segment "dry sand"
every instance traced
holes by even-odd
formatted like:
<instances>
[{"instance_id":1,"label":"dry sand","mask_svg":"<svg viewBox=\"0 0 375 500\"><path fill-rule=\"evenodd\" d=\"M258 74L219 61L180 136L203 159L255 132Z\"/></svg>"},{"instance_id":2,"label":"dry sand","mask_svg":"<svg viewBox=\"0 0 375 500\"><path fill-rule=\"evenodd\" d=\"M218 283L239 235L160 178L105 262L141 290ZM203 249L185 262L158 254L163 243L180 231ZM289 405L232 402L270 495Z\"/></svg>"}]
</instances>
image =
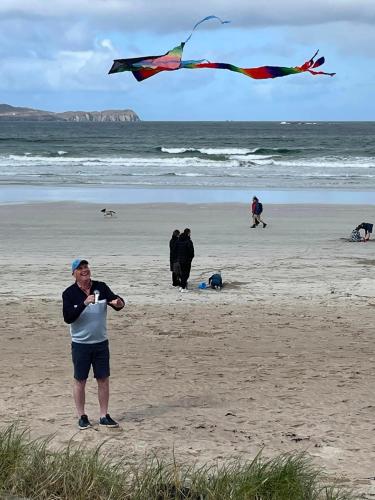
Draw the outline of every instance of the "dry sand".
<instances>
[{"instance_id":1,"label":"dry sand","mask_svg":"<svg viewBox=\"0 0 375 500\"><path fill-rule=\"evenodd\" d=\"M0 368L0 424L4 426L17 418L30 427L33 437L54 433L56 447L72 441L95 445L110 437L105 447L116 456L125 454L136 461L151 451L171 459L173 448L177 459L203 462L237 456L251 460L261 448L267 458L289 450L306 450L333 476L346 480L359 492L375 493L375 481L364 479L375 475L374 429L375 409L374 376L374 286L375 242L351 243L345 239L357 223L374 220L374 206L265 206L266 229L251 229L246 205L112 205L118 216L105 219L95 204L0 205L2 287L0 291L2 350ZM70 263L76 256L89 259L94 278L103 280L127 300L127 308L119 313L109 310L112 373L110 412L121 423L121 431L92 430L78 433L71 391L72 372L68 329L61 316L61 291L71 284ZM190 293L182 294L170 286L168 242L173 229L190 227L196 251L190 282ZM222 292L199 290L196 286L218 268L222 270L225 286ZM95 381L88 381L87 412L94 422L98 416Z\"/></svg>"}]
</instances>

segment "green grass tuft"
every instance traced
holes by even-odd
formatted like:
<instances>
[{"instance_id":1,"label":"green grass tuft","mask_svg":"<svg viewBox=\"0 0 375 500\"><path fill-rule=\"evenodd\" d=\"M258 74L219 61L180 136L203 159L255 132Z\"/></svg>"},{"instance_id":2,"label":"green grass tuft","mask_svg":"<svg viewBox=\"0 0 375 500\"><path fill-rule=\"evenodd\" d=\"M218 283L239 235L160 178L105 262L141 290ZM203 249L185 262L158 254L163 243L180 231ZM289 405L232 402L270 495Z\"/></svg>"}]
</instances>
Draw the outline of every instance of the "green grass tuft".
<instances>
[{"instance_id":1,"label":"green grass tuft","mask_svg":"<svg viewBox=\"0 0 375 500\"><path fill-rule=\"evenodd\" d=\"M50 500L313 500L353 500L354 498L349 492L325 483L325 475L313 465L307 453L285 454L269 460L263 460L260 454L251 462L232 460L220 466L206 466L201 467L176 464L175 460L169 462L153 457L136 466L127 464L125 460L116 462L100 454L100 446L92 452L80 446L69 446L59 451L52 451L48 448L51 438L31 440L27 431L13 424L0 432L0 495L13 495L27 499Z\"/></svg>"}]
</instances>

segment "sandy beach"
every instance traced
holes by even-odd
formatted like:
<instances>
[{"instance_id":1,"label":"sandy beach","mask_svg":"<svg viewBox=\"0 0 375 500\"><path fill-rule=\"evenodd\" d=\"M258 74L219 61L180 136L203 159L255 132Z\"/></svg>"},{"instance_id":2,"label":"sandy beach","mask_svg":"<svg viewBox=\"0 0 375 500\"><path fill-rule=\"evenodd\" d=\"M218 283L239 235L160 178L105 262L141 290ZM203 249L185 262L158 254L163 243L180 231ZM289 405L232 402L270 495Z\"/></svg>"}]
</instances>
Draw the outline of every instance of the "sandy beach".
<instances>
[{"instance_id":1,"label":"sandy beach","mask_svg":"<svg viewBox=\"0 0 375 500\"><path fill-rule=\"evenodd\" d=\"M7 425L19 419L35 437L54 434L53 444L58 447L71 441L94 446L108 439L104 447L114 455L138 460L152 452L171 458L173 449L177 460L208 462L236 456L251 460L261 449L266 457L293 450L307 450L326 471L366 495L375 494L375 481L365 479L375 476L374 429L375 407L374 382L374 332L375 292L374 287L375 239L365 244L348 242L350 231L362 221L374 221L374 207L353 205L266 205L264 215L268 228L252 230L246 204L178 204L112 205L117 217L105 218L96 204L51 203L0 206L0 258L2 265L2 287L0 291L2 350L0 368L0 425ZM72 372L68 326L63 323L61 293L72 281L70 262L78 256L89 260L94 278L105 281L128 302L124 312L109 311L109 331L112 367L110 413L122 426L109 434L97 429L78 433L71 389ZM191 227L196 253L189 283L190 292L183 295L171 286L168 243L173 229ZM197 285L221 268L225 285L222 292L197 289ZM87 410L92 422L98 419L95 381L88 382Z\"/></svg>"}]
</instances>

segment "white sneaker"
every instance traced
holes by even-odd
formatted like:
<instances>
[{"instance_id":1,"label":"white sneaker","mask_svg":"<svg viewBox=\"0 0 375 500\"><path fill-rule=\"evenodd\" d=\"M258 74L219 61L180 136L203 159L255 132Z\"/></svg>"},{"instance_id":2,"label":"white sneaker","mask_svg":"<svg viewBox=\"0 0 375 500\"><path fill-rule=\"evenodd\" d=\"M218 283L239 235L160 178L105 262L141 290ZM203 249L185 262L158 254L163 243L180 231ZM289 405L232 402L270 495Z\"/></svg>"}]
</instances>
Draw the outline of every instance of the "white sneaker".
<instances>
[{"instance_id":1,"label":"white sneaker","mask_svg":"<svg viewBox=\"0 0 375 500\"><path fill-rule=\"evenodd\" d=\"M181 291L180 289L181 293L187 293L188 291L188 289L182 289L181 287Z\"/></svg>"}]
</instances>

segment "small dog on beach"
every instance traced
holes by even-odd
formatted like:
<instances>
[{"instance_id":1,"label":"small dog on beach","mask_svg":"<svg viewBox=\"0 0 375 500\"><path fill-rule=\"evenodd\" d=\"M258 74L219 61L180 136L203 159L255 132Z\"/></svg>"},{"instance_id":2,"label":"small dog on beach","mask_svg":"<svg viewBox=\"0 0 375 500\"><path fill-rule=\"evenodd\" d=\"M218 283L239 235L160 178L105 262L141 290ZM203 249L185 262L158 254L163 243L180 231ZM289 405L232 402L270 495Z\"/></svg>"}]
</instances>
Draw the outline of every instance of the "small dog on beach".
<instances>
[{"instance_id":1,"label":"small dog on beach","mask_svg":"<svg viewBox=\"0 0 375 500\"><path fill-rule=\"evenodd\" d=\"M104 214L105 218L107 216L113 217L112 216L116 214L116 212L112 210L108 210L105 208L100 211Z\"/></svg>"}]
</instances>

